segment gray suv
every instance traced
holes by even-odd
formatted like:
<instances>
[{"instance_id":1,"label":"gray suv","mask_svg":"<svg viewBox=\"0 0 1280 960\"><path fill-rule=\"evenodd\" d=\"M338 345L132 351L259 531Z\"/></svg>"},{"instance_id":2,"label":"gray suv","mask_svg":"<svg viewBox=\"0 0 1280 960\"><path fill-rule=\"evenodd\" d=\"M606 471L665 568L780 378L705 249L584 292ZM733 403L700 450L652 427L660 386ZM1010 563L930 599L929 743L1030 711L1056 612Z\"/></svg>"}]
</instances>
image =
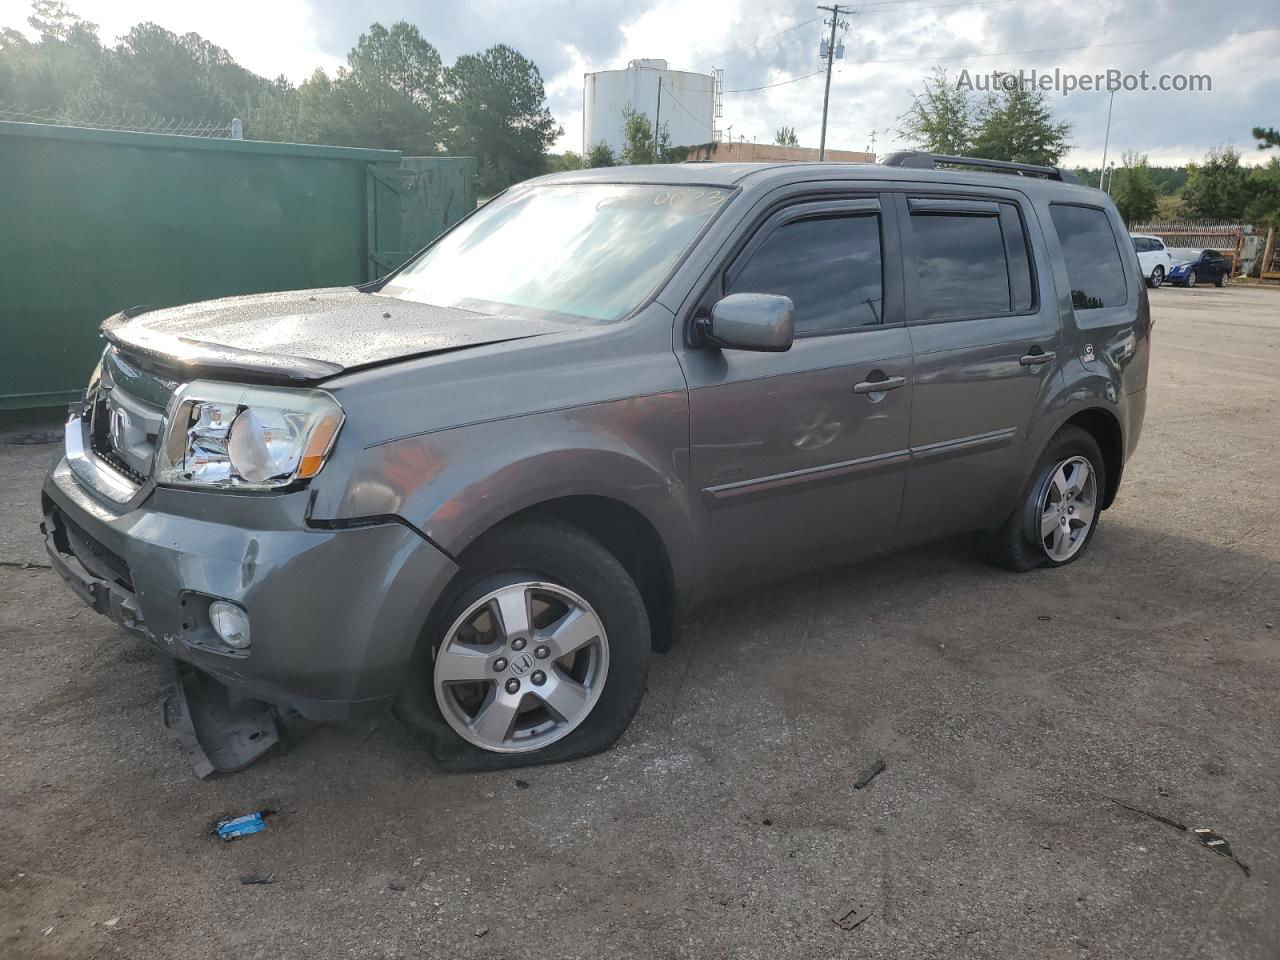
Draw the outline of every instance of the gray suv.
<instances>
[{"instance_id":1,"label":"gray suv","mask_svg":"<svg viewBox=\"0 0 1280 960\"><path fill-rule=\"evenodd\" d=\"M71 587L98 610L234 696L319 722L370 722L393 708L445 769L481 769L566 759L607 748L624 730L642 700L650 651L670 648L688 611L712 596L942 537L971 532L990 561L1015 570L1064 565L1082 556L1114 496L1144 420L1150 325L1147 296L1133 247L1110 199L1055 169L901 153L882 166L690 164L576 171L525 182L494 198L390 276L371 285L237 297L170 309L125 311L103 323L108 347L66 429L66 450L43 484L44 529L51 558Z\"/></svg>"}]
</instances>

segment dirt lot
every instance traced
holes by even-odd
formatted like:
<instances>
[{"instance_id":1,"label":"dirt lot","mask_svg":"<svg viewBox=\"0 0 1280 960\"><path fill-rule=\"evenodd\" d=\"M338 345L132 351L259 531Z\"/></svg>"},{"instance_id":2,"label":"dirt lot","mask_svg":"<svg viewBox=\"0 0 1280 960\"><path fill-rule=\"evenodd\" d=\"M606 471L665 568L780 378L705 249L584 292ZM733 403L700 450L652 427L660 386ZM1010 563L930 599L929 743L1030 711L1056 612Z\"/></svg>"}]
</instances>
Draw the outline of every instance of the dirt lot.
<instances>
[{"instance_id":1,"label":"dirt lot","mask_svg":"<svg viewBox=\"0 0 1280 960\"><path fill-rule=\"evenodd\" d=\"M506 775L450 777L427 771L405 734L390 723L363 742L327 730L241 774L201 783L158 729L158 696L169 677L163 661L82 606L50 570L12 565L41 559L34 494L50 448L0 444L0 551L0 743L0 957L166 958L739 957L1277 958L1280 952L1280 486L1275 454L1280 445L1280 292L1231 287L1154 291L1155 355L1143 444L1087 558L1068 570L1012 576L981 565L963 542L944 543L725 604L692 627L677 652L657 659L640 717L617 750L579 763ZM266 832L228 845L207 836L210 820L266 805L280 810ZM1110 798L1225 835L1253 875L1170 826L1119 807ZM849 899L866 905L872 916L851 931L831 921ZM888 768L864 791L852 787L859 770L881 755ZM241 885L241 873L271 872L272 885Z\"/></svg>"}]
</instances>

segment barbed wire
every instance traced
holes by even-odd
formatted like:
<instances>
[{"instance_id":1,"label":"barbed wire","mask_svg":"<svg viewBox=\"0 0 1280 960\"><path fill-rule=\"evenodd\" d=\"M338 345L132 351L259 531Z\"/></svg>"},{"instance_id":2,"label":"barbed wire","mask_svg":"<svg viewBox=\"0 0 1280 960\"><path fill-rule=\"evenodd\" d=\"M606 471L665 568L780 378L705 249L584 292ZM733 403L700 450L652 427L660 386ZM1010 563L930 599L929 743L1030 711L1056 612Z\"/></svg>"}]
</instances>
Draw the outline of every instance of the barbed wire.
<instances>
[{"instance_id":1,"label":"barbed wire","mask_svg":"<svg viewBox=\"0 0 1280 960\"><path fill-rule=\"evenodd\" d=\"M0 102L0 121L8 121L133 132L152 133L208 138L233 138L233 124L214 121L168 118L144 114L119 113L103 111L89 114L73 115L32 109L18 105Z\"/></svg>"}]
</instances>

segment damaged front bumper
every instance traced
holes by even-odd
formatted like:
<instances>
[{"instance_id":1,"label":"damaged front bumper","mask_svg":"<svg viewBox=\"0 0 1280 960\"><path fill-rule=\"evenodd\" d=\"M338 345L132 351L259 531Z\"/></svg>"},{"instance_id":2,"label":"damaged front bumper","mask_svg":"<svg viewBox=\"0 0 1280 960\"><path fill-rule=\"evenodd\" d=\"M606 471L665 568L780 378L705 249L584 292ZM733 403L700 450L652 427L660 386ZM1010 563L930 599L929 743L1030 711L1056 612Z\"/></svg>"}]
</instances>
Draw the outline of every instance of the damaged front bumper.
<instances>
[{"instance_id":1,"label":"damaged front bumper","mask_svg":"<svg viewBox=\"0 0 1280 960\"><path fill-rule=\"evenodd\" d=\"M238 697L252 697L320 723L364 723L383 714L402 687L418 636L434 602L456 570L454 562L406 524L390 522L323 530L307 523L307 491L269 495L236 495L154 487L130 504L108 503L85 488L63 458L50 472L43 487L44 534L51 563L72 589L93 608L167 654L215 677ZM218 599L230 600L248 611L253 637L249 649L234 652L222 644L208 619L208 605Z\"/></svg>"}]
</instances>

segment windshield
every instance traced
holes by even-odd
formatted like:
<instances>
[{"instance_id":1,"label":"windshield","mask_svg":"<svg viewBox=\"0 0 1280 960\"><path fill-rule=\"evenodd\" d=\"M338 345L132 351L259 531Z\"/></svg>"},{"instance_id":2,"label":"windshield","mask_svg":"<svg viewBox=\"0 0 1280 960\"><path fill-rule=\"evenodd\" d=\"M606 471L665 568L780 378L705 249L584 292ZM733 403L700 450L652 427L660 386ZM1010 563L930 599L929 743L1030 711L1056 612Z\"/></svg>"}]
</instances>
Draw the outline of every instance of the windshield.
<instances>
[{"instance_id":1,"label":"windshield","mask_svg":"<svg viewBox=\"0 0 1280 960\"><path fill-rule=\"evenodd\" d=\"M705 224L732 194L726 189L674 186L603 184L550 184L510 190L476 212L401 272L381 292L394 297L491 314L509 313L544 315L586 323L608 323L620 320L642 303Z\"/></svg>"}]
</instances>

